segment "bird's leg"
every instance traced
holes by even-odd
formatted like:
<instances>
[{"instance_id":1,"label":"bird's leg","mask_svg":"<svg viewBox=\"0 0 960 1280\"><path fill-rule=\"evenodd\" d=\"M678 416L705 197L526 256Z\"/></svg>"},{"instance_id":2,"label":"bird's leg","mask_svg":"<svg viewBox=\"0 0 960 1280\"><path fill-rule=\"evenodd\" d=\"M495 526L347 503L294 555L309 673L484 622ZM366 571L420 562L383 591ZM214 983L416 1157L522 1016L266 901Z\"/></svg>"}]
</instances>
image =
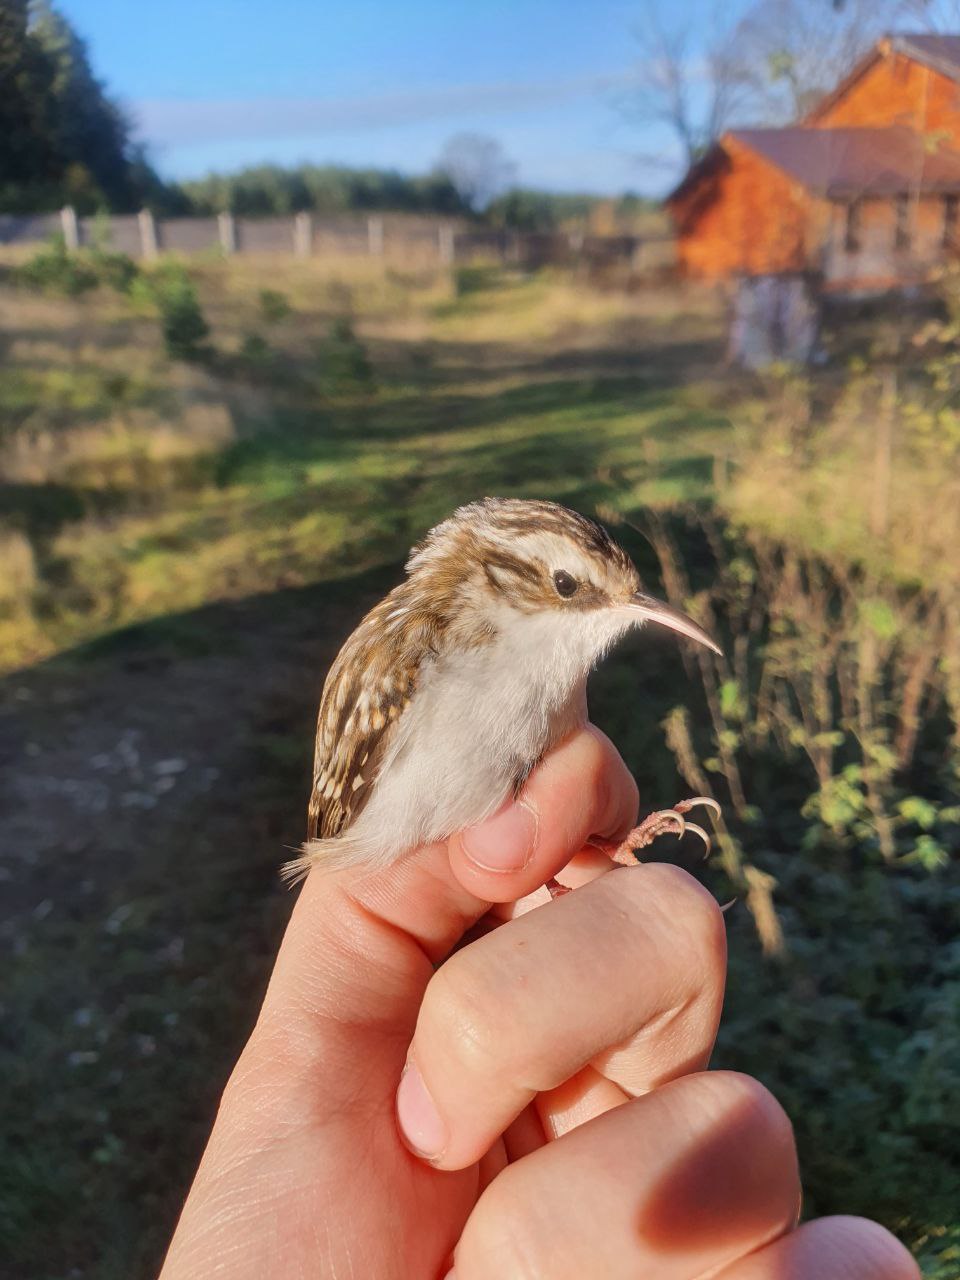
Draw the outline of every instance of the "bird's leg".
<instances>
[{"instance_id":1,"label":"bird's leg","mask_svg":"<svg viewBox=\"0 0 960 1280\"><path fill-rule=\"evenodd\" d=\"M619 845L613 845L609 842L592 841L617 862L627 865L636 865L636 852L648 846L660 835L671 831L681 838L686 831L691 831L703 840L708 855L711 845L710 837L702 827L686 821L684 815L695 807L704 806L713 809L718 816L721 812L719 804L711 797L697 796L678 802L671 808L651 813L634 828Z\"/></svg>"},{"instance_id":2,"label":"bird's leg","mask_svg":"<svg viewBox=\"0 0 960 1280\"><path fill-rule=\"evenodd\" d=\"M679 838L689 831L700 837L705 845L705 857L709 854L711 846L710 836L703 828L696 824L686 821L684 815L695 807L704 806L712 810L719 816L722 808L712 797L696 796L678 802L671 808L653 812L644 819L618 844L595 837L590 838L589 844L605 853L615 861L624 865L633 866L637 863L636 852L650 845L661 834L672 832ZM545 884L552 900L573 891L552 878Z\"/></svg>"}]
</instances>

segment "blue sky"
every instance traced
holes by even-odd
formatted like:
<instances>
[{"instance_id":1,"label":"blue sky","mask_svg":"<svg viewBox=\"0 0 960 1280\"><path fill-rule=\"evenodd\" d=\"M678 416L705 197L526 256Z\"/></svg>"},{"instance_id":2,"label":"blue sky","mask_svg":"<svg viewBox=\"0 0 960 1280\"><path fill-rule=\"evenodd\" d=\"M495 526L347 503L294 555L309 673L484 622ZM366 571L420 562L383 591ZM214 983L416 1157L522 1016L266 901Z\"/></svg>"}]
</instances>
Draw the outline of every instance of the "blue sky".
<instances>
[{"instance_id":1,"label":"blue sky","mask_svg":"<svg viewBox=\"0 0 960 1280\"><path fill-rule=\"evenodd\" d=\"M665 130L628 123L620 105L636 72L637 54L630 32L640 12L625 0L421 0L62 0L57 3L89 43L96 72L133 112L161 173L181 178L262 161L294 163L300 160L395 167L410 172L427 171L452 133L468 130L496 137L517 166L518 179L526 184L560 190L663 192L675 175L672 169L636 157L663 156L667 167L675 150Z\"/></svg>"}]
</instances>

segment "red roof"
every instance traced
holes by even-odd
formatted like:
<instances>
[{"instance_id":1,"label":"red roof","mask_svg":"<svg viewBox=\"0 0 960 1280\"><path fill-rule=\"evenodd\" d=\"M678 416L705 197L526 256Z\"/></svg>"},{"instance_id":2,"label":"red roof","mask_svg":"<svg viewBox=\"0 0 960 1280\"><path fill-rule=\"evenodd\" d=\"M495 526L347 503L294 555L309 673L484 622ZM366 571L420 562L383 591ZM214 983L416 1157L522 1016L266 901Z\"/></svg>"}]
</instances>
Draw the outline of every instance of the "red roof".
<instances>
[{"instance_id":1,"label":"red roof","mask_svg":"<svg viewBox=\"0 0 960 1280\"><path fill-rule=\"evenodd\" d=\"M960 80L960 35L913 34L891 35L890 42L893 50L933 68L952 78Z\"/></svg>"},{"instance_id":2,"label":"red roof","mask_svg":"<svg viewBox=\"0 0 960 1280\"><path fill-rule=\"evenodd\" d=\"M892 53L901 55L937 71L950 78L960 81L960 36L922 34L892 34L879 39L852 68L834 89L824 95L813 107L806 117L807 121L814 121L844 96L855 83L860 79L882 58Z\"/></svg>"},{"instance_id":3,"label":"red roof","mask_svg":"<svg viewBox=\"0 0 960 1280\"><path fill-rule=\"evenodd\" d=\"M960 152L940 145L930 146L920 134L903 126L883 127L852 127L817 129L804 127L737 129L725 135L758 154L811 191L832 199L863 195L892 195L908 192L960 192Z\"/></svg>"}]
</instances>

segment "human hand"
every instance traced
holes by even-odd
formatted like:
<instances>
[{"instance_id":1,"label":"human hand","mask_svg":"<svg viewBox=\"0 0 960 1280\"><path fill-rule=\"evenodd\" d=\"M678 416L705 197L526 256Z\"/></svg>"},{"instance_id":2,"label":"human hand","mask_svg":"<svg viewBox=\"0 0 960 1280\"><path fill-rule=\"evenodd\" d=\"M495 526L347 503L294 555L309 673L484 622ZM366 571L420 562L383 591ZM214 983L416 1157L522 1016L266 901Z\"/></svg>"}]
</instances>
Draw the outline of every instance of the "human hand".
<instances>
[{"instance_id":1,"label":"human hand","mask_svg":"<svg viewBox=\"0 0 960 1280\"><path fill-rule=\"evenodd\" d=\"M918 1270L903 1248L881 1228L862 1220L833 1218L796 1227L800 1193L791 1126L773 1097L749 1077L705 1070L718 1025L725 972L724 921L710 895L685 873L659 864L617 869L583 845L591 834L618 840L634 823L637 805L635 785L608 739L588 728L555 749L530 778L520 802L468 833L418 851L388 869L310 874L292 915L257 1025L234 1070L160 1280L285 1280L309 1275L387 1280L441 1280L455 1260L456 1280L552 1280L654 1276L659 1280L917 1280ZM557 873L579 889L535 911L525 899Z\"/></svg>"}]
</instances>

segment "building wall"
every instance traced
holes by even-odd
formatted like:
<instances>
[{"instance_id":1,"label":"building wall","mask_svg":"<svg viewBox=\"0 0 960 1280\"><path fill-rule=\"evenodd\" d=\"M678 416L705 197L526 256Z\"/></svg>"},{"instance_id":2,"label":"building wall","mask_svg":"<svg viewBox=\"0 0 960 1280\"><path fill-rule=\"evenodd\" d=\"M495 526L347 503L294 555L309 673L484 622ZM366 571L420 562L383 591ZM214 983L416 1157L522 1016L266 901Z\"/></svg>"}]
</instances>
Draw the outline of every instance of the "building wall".
<instances>
[{"instance_id":1,"label":"building wall","mask_svg":"<svg viewBox=\"0 0 960 1280\"><path fill-rule=\"evenodd\" d=\"M677 230L677 258L682 271L685 275L714 280L735 274L757 275L804 270L812 202L805 191L780 171L727 136L720 142L727 160L669 204Z\"/></svg>"},{"instance_id":2,"label":"building wall","mask_svg":"<svg viewBox=\"0 0 960 1280\"><path fill-rule=\"evenodd\" d=\"M949 136L944 141L960 144L960 83L899 54L888 53L876 62L835 101L813 111L804 123L814 127L833 127L882 126L905 124L924 132L944 130Z\"/></svg>"},{"instance_id":3,"label":"building wall","mask_svg":"<svg viewBox=\"0 0 960 1280\"><path fill-rule=\"evenodd\" d=\"M684 274L707 279L821 269L828 284L879 288L923 277L934 263L943 259L943 198L927 196L912 203L910 249L895 249L896 203L890 199L861 202L861 246L854 254L845 249L846 209L815 198L779 170L728 136L720 141L726 159L669 204L677 231L677 259ZM804 121L809 127L878 126L905 124L928 134L943 131L944 141L960 148L960 85L945 75L888 50L834 102L817 109Z\"/></svg>"},{"instance_id":4,"label":"building wall","mask_svg":"<svg viewBox=\"0 0 960 1280\"><path fill-rule=\"evenodd\" d=\"M896 202L890 199L870 199L861 201L859 220L859 248L852 252L846 248L847 210L843 203L835 203L827 207L822 265L824 281L827 288L868 290L884 289L912 282L919 282L927 277L932 267L943 260L944 203L942 197L930 196L911 201L908 223L908 244L900 249L896 245Z\"/></svg>"}]
</instances>

